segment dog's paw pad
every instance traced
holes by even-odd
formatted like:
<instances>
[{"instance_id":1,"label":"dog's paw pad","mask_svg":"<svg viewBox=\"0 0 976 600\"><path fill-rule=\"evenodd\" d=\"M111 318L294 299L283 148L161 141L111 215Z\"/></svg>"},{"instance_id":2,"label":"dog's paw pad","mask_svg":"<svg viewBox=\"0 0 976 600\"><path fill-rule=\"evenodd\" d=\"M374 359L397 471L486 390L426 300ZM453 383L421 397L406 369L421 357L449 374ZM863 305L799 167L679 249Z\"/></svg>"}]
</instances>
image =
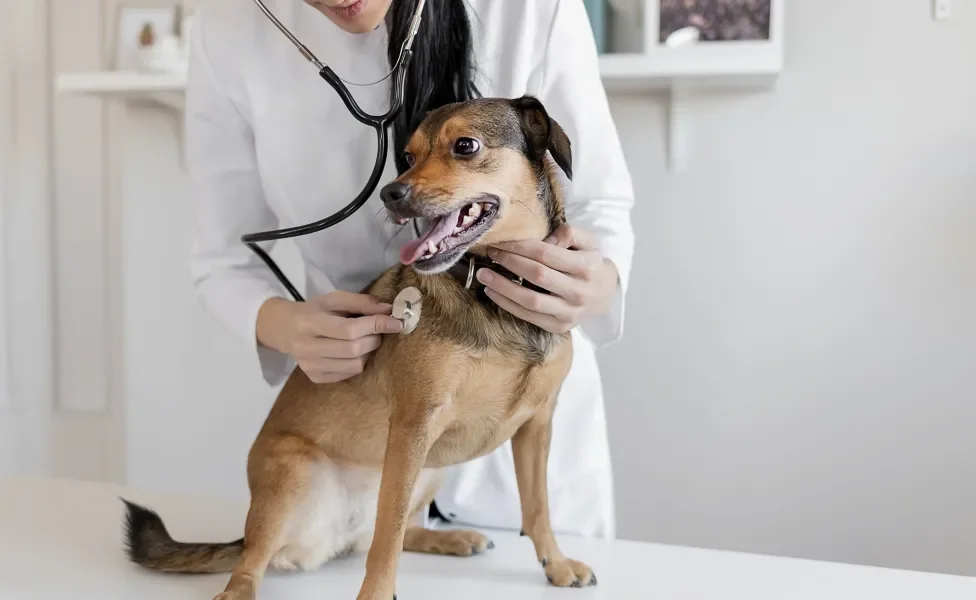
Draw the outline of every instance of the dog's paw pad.
<instances>
[{"instance_id":1,"label":"dog's paw pad","mask_svg":"<svg viewBox=\"0 0 976 600\"><path fill-rule=\"evenodd\" d=\"M578 561L567 559L553 561L543 561L543 565L549 582L553 585L559 587L569 587L578 588L596 585L596 577L588 566Z\"/></svg>"},{"instance_id":2,"label":"dog's paw pad","mask_svg":"<svg viewBox=\"0 0 976 600\"><path fill-rule=\"evenodd\" d=\"M494 549L494 543L482 534L474 531L458 530L449 530L437 531L427 530L412 540L407 548L409 551L466 557L483 554L487 550Z\"/></svg>"}]
</instances>

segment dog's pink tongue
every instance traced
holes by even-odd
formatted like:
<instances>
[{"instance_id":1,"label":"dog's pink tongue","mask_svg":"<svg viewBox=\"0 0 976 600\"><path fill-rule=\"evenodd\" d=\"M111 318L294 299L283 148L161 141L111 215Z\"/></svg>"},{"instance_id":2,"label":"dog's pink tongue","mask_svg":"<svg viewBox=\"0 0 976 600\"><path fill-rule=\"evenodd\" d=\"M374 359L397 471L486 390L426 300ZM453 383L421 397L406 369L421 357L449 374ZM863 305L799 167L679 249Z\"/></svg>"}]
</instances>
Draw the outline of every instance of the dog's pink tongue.
<instances>
[{"instance_id":1,"label":"dog's pink tongue","mask_svg":"<svg viewBox=\"0 0 976 600\"><path fill-rule=\"evenodd\" d=\"M425 254L428 247L428 242L433 242L435 246L452 233L457 222L459 214L459 210L435 220L430 230L418 239L407 242L400 250L400 259L402 264L408 265L412 264Z\"/></svg>"},{"instance_id":2,"label":"dog's pink tongue","mask_svg":"<svg viewBox=\"0 0 976 600\"><path fill-rule=\"evenodd\" d=\"M409 241L400 249L400 259L402 264L409 265L416 261L419 257L423 255L426 247L426 235L424 237Z\"/></svg>"}]
</instances>

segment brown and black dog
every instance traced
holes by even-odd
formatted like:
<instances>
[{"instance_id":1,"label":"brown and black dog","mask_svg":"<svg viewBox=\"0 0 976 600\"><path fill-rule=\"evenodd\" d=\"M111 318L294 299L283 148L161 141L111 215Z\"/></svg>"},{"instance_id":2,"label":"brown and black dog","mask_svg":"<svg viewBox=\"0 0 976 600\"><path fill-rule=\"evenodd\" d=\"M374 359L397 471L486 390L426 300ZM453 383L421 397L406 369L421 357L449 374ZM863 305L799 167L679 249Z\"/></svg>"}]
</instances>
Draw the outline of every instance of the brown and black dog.
<instances>
[{"instance_id":1,"label":"brown and black dog","mask_svg":"<svg viewBox=\"0 0 976 600\"><path fill-rule=\"evenodd\" d=\"M267 569L313 569L349 551L368 551L359 600L392 600L401 550L470 556L492 547L487 537L472 531L429 530L411 525L411 520L428 507L439 485L439 470L486 455L511 439L522 509L523 533L530 537L549 581L554 585L578 587L597 583L589 567L562 555L550 525L546 481L552 417L558 393L572 362L570 334L553 334L508 314L487 299L472 273L483 265L522 282L484 257L486 248L500 242L544 238L566 220L556 165L572 178L570 141L535 97L479 99L447 106L429 113L407 144L408 170L380 192L391 218L402 224L418 217L431 224L427 232L401 249L401 263L385 272L364 291L389 303L410 285L422 292L421 316L416 329L406 335L387 336L360 375L334 384L314 384L297 368L286 383L250 451L247 470L251 501L241 541L213 544L174 542L156 513L128 502L127 541L131 560L158 571L190 573L233 572L220 600L252 600Z\"/></svg>"}]
</instances>

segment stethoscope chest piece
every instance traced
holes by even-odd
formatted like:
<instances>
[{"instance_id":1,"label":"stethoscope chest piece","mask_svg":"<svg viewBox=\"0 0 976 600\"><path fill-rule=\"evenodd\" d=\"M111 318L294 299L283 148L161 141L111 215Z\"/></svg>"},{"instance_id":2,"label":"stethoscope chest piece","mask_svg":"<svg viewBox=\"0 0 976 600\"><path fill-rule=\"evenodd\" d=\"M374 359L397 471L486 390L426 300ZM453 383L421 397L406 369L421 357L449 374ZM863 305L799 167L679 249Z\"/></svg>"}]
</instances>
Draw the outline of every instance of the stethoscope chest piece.
<instances>
[{"instance_id":1,"label":"stethoscope chest piece","mask_svg":"<svg viewBox=\"0 0 976 600\"><path fill-rule=\"evenodd\" d=\"M392 316L402 321L404 325L401 335L406 335L414 331L419 323L422 306L422 296L420 290L413 286L403 289L396 297L393 303Z\"/></svg>"}]
</instances>

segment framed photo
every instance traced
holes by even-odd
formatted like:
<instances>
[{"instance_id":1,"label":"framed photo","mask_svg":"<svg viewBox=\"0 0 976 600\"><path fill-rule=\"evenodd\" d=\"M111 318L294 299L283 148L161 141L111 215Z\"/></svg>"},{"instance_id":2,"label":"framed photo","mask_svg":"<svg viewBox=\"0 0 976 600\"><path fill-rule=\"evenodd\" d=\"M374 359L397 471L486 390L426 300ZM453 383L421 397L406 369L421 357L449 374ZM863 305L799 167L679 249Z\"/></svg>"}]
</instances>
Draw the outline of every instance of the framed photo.
<instances>
[{"instance_id":1,"label":"framed photo","mask_svg":"<svg viewBox=\"0 0 976 600\"><path fill-rule=\"evenodd\" d=\"M677 36L689 36L700 42L757 41L766 41L770 39L772 4L772 0L659 0L658 42L665 45L675 41Z\"/></svg>"},{"instance_id":2,"label":"framed photo","mask_svg":"<svg viewBox=\"0 0 976 600\"><path fill-rule=\"evenodd\" d=\"M139 67L141 53L155 45L161 38L175 36L180 29L178 2L156 2L130 1L122 4L118 9L113 47L112 68L118 70L134 70Z\"/></svg>"},{"instance_id":3,"label":"framed photo","mask_svg":"<svg viewBox=\"0 0 976 600\"><path fill-rule=\"evenodd\" d=\"M722 51L727 57L730 52L748 52L752 49L781 48L784 22L783 11L786 0L603 0L606 4L606 24L594 23L594 28L608 35L605 54L644 55L658 51L698 48L695 52L708 53Z\"/></svg>"}]
</instances>

